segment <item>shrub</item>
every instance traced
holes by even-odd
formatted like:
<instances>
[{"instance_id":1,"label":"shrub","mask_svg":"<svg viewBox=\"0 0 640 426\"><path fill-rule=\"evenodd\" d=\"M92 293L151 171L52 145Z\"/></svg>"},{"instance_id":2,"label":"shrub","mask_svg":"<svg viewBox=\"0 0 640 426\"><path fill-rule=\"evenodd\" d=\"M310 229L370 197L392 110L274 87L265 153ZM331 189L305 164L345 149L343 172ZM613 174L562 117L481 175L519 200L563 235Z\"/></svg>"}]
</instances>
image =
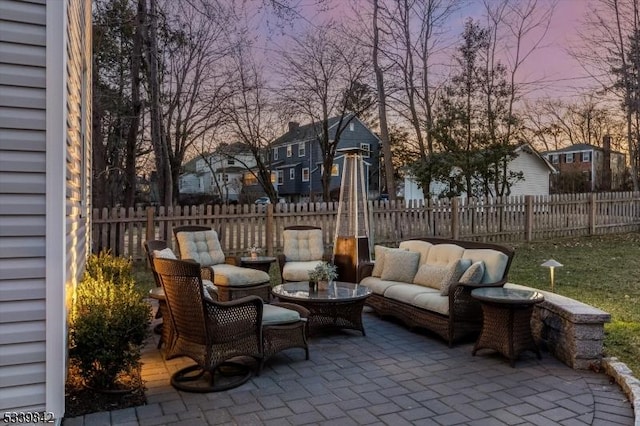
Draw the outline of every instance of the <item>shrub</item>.
<instances>
[{"instance_id":1,"label":"shrub","mask_svg":"<svg viewBox=\"0 0 640 426\"><path fill-rule=\"evenodd\" d=\"M117 379L120 374L127 373L138 367L141 356L140 350L149 333L149 326L151 319L151 309L136 289L132 274L132 263L125 259L112 257L108 252L90 256L84 276L76 291L76 297L70 319L69 337L70 345L70 356L76 363L85 384L98 389L112 389L117 387Z\"/></svg>"}]
</instances>

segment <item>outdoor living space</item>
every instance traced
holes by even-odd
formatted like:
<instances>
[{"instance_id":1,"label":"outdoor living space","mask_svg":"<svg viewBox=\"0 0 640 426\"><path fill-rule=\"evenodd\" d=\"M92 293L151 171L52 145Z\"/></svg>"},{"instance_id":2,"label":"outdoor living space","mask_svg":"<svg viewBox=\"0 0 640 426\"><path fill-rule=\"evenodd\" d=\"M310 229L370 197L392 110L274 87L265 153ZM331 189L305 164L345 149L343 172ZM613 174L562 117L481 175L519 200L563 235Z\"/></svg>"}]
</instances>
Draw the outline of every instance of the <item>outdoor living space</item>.
<instances>
[{"instance_id":1,"label":"outdoor living space","mask_svg":"<svg viewBox=\"0 0 640 426\"><path fill-rule=\"evenodd\" d=\"M101 412L64 420L66 426L85 425L231 424L244 425L322 424L345 425L369 424L502 425L529 424L546 425L613 424L634 425L634 413L628 400L618 385L603 373L586 370L573 370L547 353L539 361L532 352L523 354L514 369L498 354L471 356L472 341L450 348L434 335L413 331L399 323L379 318L366 309L363 318L367 333L366 337L355 331L332 332L310 338L311 358L307 361L294 349L282 352L269 360L262 373L240 387L222 392L198 394L177 391L169 384L169 375L191 361L183 358L166 361L156 347L158 335L149 340L144 349L142 374L146 384L147 405L106 412Z\"/></svg>"}]
</instances>

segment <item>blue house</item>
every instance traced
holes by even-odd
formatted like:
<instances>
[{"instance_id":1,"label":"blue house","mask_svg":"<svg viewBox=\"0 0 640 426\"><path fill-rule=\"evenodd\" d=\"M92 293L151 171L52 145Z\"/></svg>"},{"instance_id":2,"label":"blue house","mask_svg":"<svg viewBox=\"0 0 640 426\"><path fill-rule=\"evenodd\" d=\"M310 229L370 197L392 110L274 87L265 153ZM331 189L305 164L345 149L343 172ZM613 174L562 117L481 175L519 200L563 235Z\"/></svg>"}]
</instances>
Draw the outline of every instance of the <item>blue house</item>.
<instances>
[{"instance_id":1,"label":"blue house","mask_svg":"<svg viewBox=\"0 0 640 426\"><path fill-rule=\"evenodd\" d=\"M321 126L319 122L301 126L296 122L289 122L288 132L276 139L272 144L269 151L274 182L278 195L292 202L314 201L320 198L322 193L322 185L321 180L323 157L320 145ZM344 156L339 151L346 148L360 148L363 153L365 172L366 185L370 199L378 195L380 186L380 140L358 117L343 117L343 128L338 145L338 151L334 159L330 189L334 194L340 186L342 176ZM329 119L329 133L331 140L335 139L341 117L334 117Z\"/></svg>"}]
</instances>

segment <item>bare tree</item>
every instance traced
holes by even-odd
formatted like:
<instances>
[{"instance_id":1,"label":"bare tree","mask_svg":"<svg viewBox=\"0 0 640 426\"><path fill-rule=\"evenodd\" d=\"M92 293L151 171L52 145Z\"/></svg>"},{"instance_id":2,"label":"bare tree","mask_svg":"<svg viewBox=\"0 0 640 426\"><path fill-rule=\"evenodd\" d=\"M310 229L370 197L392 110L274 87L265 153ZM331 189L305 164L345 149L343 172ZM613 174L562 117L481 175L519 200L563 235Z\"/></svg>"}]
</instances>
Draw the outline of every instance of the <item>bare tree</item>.
<instances>
[{"instance_id":1,"label":"bare tree","mask_svg":"<svg viewBox=\"0 0 640 426\"><path fill-rule=\"evenodd\" d=\"M156 0L150 0L149 19L150 23L147 36L148 88L150 95L151 137L154 154L156 170L156 181L158 200L163 205L169 207L173 205L172 186L172 178L167 145L162 118L160 87L159 61L157 37L158 27L158 14ZM146 10L146 0L137 0L142 4L142 8Z\"/></svg>"},{"instance_id":2,"label":"bare tree","mask_svg":"<svg viewBox=\"0 0 640 426\"><path fill-rule=\"evenodd\" d=\"M242 156L234 156L233 152L229 154L251 172L273 203L277 203L277 193L271 181L270 160L269 156L264 155L279 128L276 117L263 76L263 70L252 57L248 47L238 46L232 55L233 61L232 71L237 78L232 82L234 95L229 98L225 104L223 112L228 125L230 137L239 142L252 154L252 164L247 164Z\"/></svg>"},{"instance_id":3,"label":"bare tree","mask_svg":"<svg viewBox=\"0 0 640 426\"><path fill-rule=\"evenodd\" d=\"M394 171L387 118L387 100L384 79L384 74L381 66L379 57L380 53L380 30L378 24L379 4L379 0L373 0L373 15L372 19L373 27L373 42L372 57L377 89L378 103L378 114L380 130L380 139L382 146L384 165L386 188L391 200L396 200L397 194L394 175Z\"/></svg>"},{"instance_id":4,"label":"bare tree","mask_svg":"<svg viewBox=\"0 0 640 426\"><path fill-rule=\"evenodd\" d=\"M282 54L283 63L279 67L283 83L281 100L291 115L306 118L318 126L317 139L323 156L322 161L323 168L322 177L323 199L327 202L330 198L330 184L332 167L341 135L354 118L373 106L374 100L373 95L363 102L354 102L351 96L357 87L366 86L371 68L370 57L356 45L348 40L337 35L335 26L329 25L309 32L303 36L292 40L292 48ZM329 129L329 120L333 117L338 117L335 131Z\"/></svg>"},{"instance_id":5,"label":"bare tree","mask_svg":"<svg viewBox=\"0 0 640 426\"><path fill-rule=\"evenodd\" d=\"M640 81L640 75L637 71L640 66L640 50L637 46L640 33L640 16L638 0L621 1L617 0L598 0L591 4L585 22L585 30L581 34L585 47L581 49L575 49L573 53L588 69L593 69L591 75L609 95L618 100L626 122L626 150L629 154L631 177L634 191L640 191L640 114L638 89Z\"/></svg>"},{"instance_id":6,"label":"bare tree","mask_svg":"<svg viewBox=\"0 0 640 426\"><path fill-rule=\"evenodd\" d=\"M388 8L381 20L388 36L381 50L393 65L391 70L395 75L391 97L394 110L409 123L413 131L412 139L415 143L419 162L427 163L428 157L434 153L433 129L434 125L434 108L439 88L442 83L441 79L434 78L434 69L436 58L447 45L443 37L445 24L462 3L449 0L399 0ZM431 176L428 172L422 175L421 184L425 198L429 197L429 189Z\"/></svg>"}]
</instances>

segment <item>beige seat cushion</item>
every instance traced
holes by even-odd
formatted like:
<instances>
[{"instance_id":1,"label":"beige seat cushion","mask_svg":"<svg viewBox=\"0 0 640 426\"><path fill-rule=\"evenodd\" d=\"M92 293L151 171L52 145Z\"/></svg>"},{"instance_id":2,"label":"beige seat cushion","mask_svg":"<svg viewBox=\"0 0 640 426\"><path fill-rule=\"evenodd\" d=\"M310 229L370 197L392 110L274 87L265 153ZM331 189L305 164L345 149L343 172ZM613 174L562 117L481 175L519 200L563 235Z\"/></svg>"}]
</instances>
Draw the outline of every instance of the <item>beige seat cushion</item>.
<instances>
[{"instance_id":1,"label":"beige seat cushion","mask_svg":"<svg viewBox=\"0 0 640 426\"><path fill-rule=\"evenodd\" d=\"M491 249L468 249L464 251L463 258L470 259L472 263L480 261L484 261L485 271L481 283L492 283L500 281L504 274L508 260L508 256L505 254L499 251Z\"/></svg>"},{"instance_id":2,"label":"beige seat cushion","mask_svg":"<svg viewBox=\"0 0 640 426\"><path fill-rule=\"evenodd\" d=\"M158 258L167 259L177 260L177 258L174 252L169 248L166 248L162 250L154 250L152 254L154 258Z\"/></svg>"},{"instance_id":3,"label":"beige seat cushion","mask_svg":"<svg viewBox=\"0 0 640 426\"><path fill-rule=\"evenodd\" d=\"M249 268L240 267L233 265L223 263L210 266L214 273L213 280L214 285L219 286L226 286L239 287L250 286L265 283L270 281L269 273Z\"/></svg>"},{"instance_id":4,"label":"beige seat cushion","mask_svg":"<svg viewBox=\"0 0 640 426\"><path fill-rule=\"evenodd\" d=\"M309 230L285 230L283 234L284 238L284 247L283 251L287 261L301 261L322 260L324 252L324 246L322 234L322 230L318 229L313 229Z\"/></svg>"},{"instance_id":5,"label":"beige seat cushion","mask_svg":"<svg viewBox=\"0 0 640 426\"><path fill-rule=\"evenodd\" d=\"M418 265L420 258L420 253L401 250L390 250L386 252L385 257L383 270L381 276L382 279L388 281L397 281L401 282L412 283L415 275L418 269Z\"/></svg>"},{"instance_id":6,"label":"beige seat cushion","mask_svg":"<svg viewBox=\"0 0 640 426\"><path fill-rule=\"evenodd\" d=\"M262 326L293 323L300 321L301 319L299 312L281 307L268 304L264 304L263 307Z\"/></svg>"},{"instance_id":7,"label":"beige seat cushion","mask_svg":"<svg viewBox=\"0 0 640 426\"><path fill-rule=\"evenodd\" d=\"M419 264L421 265L425 263L427 259L429 251L433 244L429 242L418 240L406 240L408 241L403 241L399 244L399 248L402 249L420 253L420 260Z\"/></svg>"},{"instance_id":8,"label":"beige seat cushion","mask_svg":"<svg viewBox=\"0 0 640 426\"><path fill-rule=\"evenodd\" d=\"M363 278L359 284L368 287L374 294L383 295L388 288L395 285L402 284L402 283L394 281L387 281L380 279L382 278L370 276L370 277Z\"/></svg>"},{"instance_id":9,"label":"beige seat cushion","mask_svg":"<svg viewBox=\"0 0 640 426\"><path fill-rule=\"evenodd\" d=\"M286 262L283 267L282 274L282 279L285 281L309 281L309 271L313 270L316 266L322 262L322 260L315 260L313 261Z\"/></svg>"},{"instance_id":10,"label":"beige seat cushion","mask_svg":"<svg viewBox=\"0 0 640 426\"><path fill-rule=\"evenodd\" d=\"M207 231L185 232L179 232L177 235L180 251L180 255L181 259L191 259L203 266L208 266L220 264L225 262L225 255L222 249L216 232L212 230Z\"/></svg>"},{"instance_id":11,"label":"beige seat cushion","mask_svg":"<svg viewBox=\"0 0 640 426\"><path fill-rule=\"evenodd\" d=\"M387 289L384 295L386 297L413 306L445 315L449 314L449 298L441 295L439 290L434 289L418 285L410 284L398 284Z\"/></svg>"}]
</instances>

